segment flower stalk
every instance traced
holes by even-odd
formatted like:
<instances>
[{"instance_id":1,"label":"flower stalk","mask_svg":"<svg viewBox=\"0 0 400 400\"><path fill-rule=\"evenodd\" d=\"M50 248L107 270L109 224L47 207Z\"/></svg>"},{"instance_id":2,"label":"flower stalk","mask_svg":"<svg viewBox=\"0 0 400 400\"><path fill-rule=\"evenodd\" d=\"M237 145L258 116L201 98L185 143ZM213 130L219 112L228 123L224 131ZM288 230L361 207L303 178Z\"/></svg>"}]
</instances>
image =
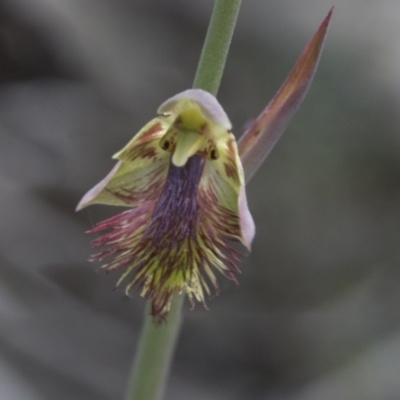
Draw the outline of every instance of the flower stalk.
<instances>
[{"instance_id":1,"label":"flower stalk","mask_svg":"<svg viewBox=\"0 0 400 400\"><path fill-rule=\"evenodd\" d=\"M126 400L158 400L162 398L176 342L180 331L182 307L184 300L184 295L176 295L173 299L166 322L159 326L155 325L151 312L150 300L148 300L145 311L144 322L139 343L128 386ZM216 96L219 87L229 48L241 3L241 0L216 0L194 82L193 87L205 90Z\"/></svg>"},{"instance_id":2,"label":"flower stalk","mask_svg":"<svg viewBox=\"0 0 400 400\"><path fill-rule=\"evenodd\" d=\"M216 96L221 80L227 57L241 3L241 0L216 0L209 26L193 85L193 88L202 89Z\"/></svg>"},{"instance_id":3,"label":"flower stalk","mask_svg":"<svg viewBox=\"0 0 400 400\"><path fill-rule=\"evenodd\" d=\"M177 295L173 299L166 323L157 327L151 315L151 301L147 301L145 312L144 324L142 328L141 336L131 372L131 378L127 389L126 400L148 399L150 400L161 399L167 379L171 364L175 347L181 324L182 308L184 301L184 295Z\"/></svg>"}]
</instances>

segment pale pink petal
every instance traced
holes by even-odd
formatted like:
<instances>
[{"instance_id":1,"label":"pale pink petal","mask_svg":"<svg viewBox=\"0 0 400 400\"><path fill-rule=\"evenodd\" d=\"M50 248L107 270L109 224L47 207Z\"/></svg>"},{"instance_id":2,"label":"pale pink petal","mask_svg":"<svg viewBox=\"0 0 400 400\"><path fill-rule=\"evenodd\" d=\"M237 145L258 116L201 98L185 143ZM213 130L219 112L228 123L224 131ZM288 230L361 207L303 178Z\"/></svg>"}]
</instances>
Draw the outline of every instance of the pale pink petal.
<instances>
[{"instance_id":1,"label":"pale pink petal","mask_svg":"<svg viewBox=\"0 0 400 400\"><path fill-rule=\"evenodd\" d=\"M167 113L172 109L180 102L184 99L191 100L199 105L205 117L226 130L230 130L232 126L228 117L222 107L214 96L204 90L198 89L189 89L172 97L164 102L159 108L158 111L160 114Z\"/></svg>"},{"instance_id":2,"label":"pale pink petal","mask_svg":"<svg viewBox=\"0 0 400 400\"><path fill-rule=\"evenodd\" d=\"M254 238L255 234L255 224L251 214L248 207L245 189L244 187L241 187L239 194L239 205L238 209L239 213L239 220L241 232L244 244L248 250L251 250L251 244Z\"/></svg>"},{"instance_id":3,"label":"pale pink petal","mask_svg":"<svg viewBox=\"0 0 400 400\"><path fill-rule=\"evenodd\" d=\"M118 162L109 173L106 177L97 184L84 195L78 204L76 208L76 211L78 211L89 205L104 189L113 177L121 165L121 162Z\"/></svg>"}]
</instances>

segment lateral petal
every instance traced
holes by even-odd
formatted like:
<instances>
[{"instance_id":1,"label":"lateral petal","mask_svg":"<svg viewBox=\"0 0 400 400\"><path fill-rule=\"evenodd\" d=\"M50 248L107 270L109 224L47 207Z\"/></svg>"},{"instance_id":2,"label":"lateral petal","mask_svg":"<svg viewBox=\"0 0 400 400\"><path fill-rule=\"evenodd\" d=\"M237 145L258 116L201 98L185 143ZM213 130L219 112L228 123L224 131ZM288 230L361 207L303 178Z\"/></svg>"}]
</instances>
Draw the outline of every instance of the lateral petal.
<instances>
[{"instance_id":1,"label":"lateral petal","mask_svg":"<svg viewBox=\"0 0 400 400\"><path fill-rule=\"evenodd\" d=\"M131 207L136 207L148 199L157 196L161 190L167 174L170 154L161 149L159 143L160 139L165 133L169 126L171 117L160 116L154 119L150 122L120 151L112 157L119 161L107 176L84 195L78 205L77 210L93 204L102 204Z\"/></svg>"}]
</instances>

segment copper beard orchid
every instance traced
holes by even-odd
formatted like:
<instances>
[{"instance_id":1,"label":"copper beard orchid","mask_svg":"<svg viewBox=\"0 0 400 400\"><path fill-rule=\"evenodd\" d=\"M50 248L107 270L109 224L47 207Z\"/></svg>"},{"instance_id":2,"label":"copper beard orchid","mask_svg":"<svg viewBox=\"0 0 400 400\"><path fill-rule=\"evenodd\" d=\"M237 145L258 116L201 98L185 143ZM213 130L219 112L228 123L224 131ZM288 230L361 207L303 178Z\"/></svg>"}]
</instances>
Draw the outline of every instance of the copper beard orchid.
<instances>
[{"instance_id":1,"label":"copper beard orchid","mask_svg":"<svg viewBox=\"0 0 400 400\"><path fill-rule=\"evenodd\" d=\"M159 116L146 125L114 158L119 161L110 174L83 197L77 209L96 203L131 207L128 211L100 223L89 232L98 232L112 228L111 232L104 234L93 241L93 247L108 247L91 258L100 261L110 257L110 261L102 266L109 271L120 269L123 273L116 285L127 279L126 293L134 286L140 287L141 295L152 300L152 314L156 317L162 317L167 314L172 296L184 290L192 303L196 300L205 303L205 293L210 294L210 285L218 289L216 270L230 280L236 282L235 273L240 272L235 262L239 254L231 245L230 241L239 241L249 249L255 232L254 222L248 209L244 187L244 175L230 121L215 97L201 89L191 89L175 96L163 103L158 110Z\"/></svg>"},{"instance_id":2,"label":"copper beard orchid","mask_svg":"<svg viewBox=\"0 0 400 400\"><path fill-rule=\"evenodd\" d=\"M153 316L160 320L168 313L172 296L185 291L193 305L196 301L205 302L205 293L210 294L212 286L218 290L216 271L235 283L235 275L239 270L235 263L240 255L231 245L233 241L239 241L249 250L255 231L254 223L248 209L244 187L245 182L242 161L247 180L252 177L280 137L307 93L318 64L332 13L332 8L303 52L289 76L274 98L240 138L237 147L228 117L214 96L199 89L191 89L175 96L163 103L158 111L160 115L147 124L114 158L120 160L109 174L83 197L77 209L96 203L129 207L128 211L100 223L89 232L109 231L93 241L93 247L105 249L93 256L91 260L106 261L103 267L109 271L123 270L117 285L127 280L126 293L134 286L139 287L142 296L151 299Z\"/></svg>"}]
</instances>

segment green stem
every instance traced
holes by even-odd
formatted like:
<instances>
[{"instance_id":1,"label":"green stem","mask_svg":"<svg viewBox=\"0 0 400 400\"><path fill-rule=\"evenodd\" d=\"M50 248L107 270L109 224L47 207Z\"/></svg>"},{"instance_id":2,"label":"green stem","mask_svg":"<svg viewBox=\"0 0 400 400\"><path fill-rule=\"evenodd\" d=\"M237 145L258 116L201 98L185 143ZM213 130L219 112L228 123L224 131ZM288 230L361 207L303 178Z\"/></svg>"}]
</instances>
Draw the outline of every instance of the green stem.
<instances>
[{"instance_id":1,"label":"green stem","mask_svg":"<svg viewBox=\"0 0 400 400\"><path fill-rule=\"evenodd\" d=\"M161 400L163 393L181 324L181 312L184 299L184 295L174 296L167 319L161 326L156 326L150 313L151 305L149 300L146 308L143 326L126 396L126 400ZM194 82L193 87L205 90L215 95L218 91L236 21L240 6L242 0L216 0Z\"/></svg>"},{"instance_id":2,"label":"green stem","mask_svg":"<svg viewBox=\"0 0 400 400\"><path fill-rule=\"evenodd\" d=\"M184 300L184 295L174 296L171 306L167 321L158 326L154 323L153 318L150 314L151 310L151 302L147 301L145 319L137 352L131 374L131 379L126 397L127 400L155 400L161 399L165 385L179 331Z\"/></svg>"},{"instance_id":3,"label":"green stem","mask_svg":"<svg viewBox=\"0 0 400 400\"><path fill-rule=\"evenodd\" d=\"M193 86L195 88L199 88L207 91L216 96L220 84L228 53L230 44L241 4L241 0L217 0L215 4L213 12L197 70Z\"/></svg>"}]
</instances>

